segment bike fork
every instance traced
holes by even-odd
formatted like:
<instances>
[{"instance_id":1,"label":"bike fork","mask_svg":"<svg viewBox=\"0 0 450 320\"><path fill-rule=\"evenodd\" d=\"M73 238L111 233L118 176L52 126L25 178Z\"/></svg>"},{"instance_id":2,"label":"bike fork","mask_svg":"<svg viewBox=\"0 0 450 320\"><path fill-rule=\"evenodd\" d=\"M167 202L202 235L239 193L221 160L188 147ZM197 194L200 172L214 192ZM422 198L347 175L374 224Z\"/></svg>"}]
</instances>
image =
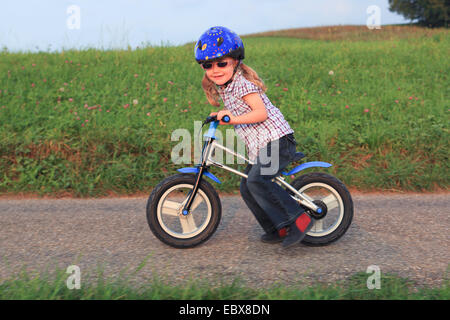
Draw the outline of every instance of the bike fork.
<instances>
[{"instance_id":1,"label":"bike fork","mask_svg":"<svg viewBox=\"0 0 450 320\"><path fill-rule=\"evenodd\" d=\"M199 169L196 175L194 186L191 192L189 193L187 201L183 208L181 212L185 216L189 214L191 206L199 187L202 179L203 173L203 172L207 170L206 166L205 161L203 158L201 163L198 167ZM203 146L202 153L207 149L209 150L211 140L207 140Z\"/></svg>"},{"instance_id":2,"label":"bike fork","mask_svg":"<svg viewBox=\"0 0 450 320\"><path fill-rule=\"evenodd\" d=\"M204 170L206 170L204 166L200 166L198 171L196 175L195 183L193 188L190 192L188 196L188 199L182 210L182 214L185 216L189 214L190 210L190 208L200 185L202 177Z\"/></svg>"}]
</instances>

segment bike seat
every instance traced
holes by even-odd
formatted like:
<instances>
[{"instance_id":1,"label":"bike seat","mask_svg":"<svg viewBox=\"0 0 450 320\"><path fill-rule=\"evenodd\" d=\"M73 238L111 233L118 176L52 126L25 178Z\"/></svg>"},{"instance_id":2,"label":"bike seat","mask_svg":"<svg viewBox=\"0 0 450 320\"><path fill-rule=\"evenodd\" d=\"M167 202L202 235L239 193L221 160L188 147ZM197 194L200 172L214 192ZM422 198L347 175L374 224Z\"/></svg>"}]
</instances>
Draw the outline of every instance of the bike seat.
<instances>
[{"instance_id":1,"label":"bike seat","mask_svg":"<svg viewBox=\"0 0 450 320\"><path fill-rule=\"evenodd\" d=\"M305 157L305 156L306 155L301 152L296 152L293 159L292 158L291 162L295 162L300 160Z\"/></svg>"},{"instance_id":2,"label":"bike seat","mask_svg":"<svg viewBox=\"0 0 450 320\"><path fill-rule=\"evenodd\" d=\"M301 152L296 152L294 155L293 159L289 162L292 163L298 161L305 157L306 155ZM276 178L276 177L282 175L280 174L287 175L287 172L285 171L280 172L277 176L273 177Z\"/></svg>"}]
</instances>

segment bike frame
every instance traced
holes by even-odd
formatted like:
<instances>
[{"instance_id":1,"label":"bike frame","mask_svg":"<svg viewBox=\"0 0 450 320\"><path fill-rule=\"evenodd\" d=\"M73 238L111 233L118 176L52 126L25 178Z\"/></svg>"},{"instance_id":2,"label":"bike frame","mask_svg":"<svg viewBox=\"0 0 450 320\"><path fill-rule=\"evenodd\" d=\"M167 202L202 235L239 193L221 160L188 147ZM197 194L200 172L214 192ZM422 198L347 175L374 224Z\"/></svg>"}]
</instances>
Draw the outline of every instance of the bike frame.
<instances>
[{"instance_id":1,"label":"bike frame","mask_svg":"<svg viewBox=\"0 0 450 320\"><path fill-rule=\"evenodd\" d=\"M183 173L196 173L196 177L194 186L192 190L189 194L189 198L186 202L182 211L183 216L189 214L191 205L200 185L203 175L207 176L220 184L220 180L208 171L210 165L221 168L245 178L249 177L245 173L241 172L212 159L212 155L216 148L222 149L226 152L242 159L249 164L255 164L245 157L222 145L216 141L215 132L220 121L215 121L210 123L209 131L203 136L207 139L204 142L202 150L202 157L199 164L194 167L189 167L176 170ZM276 183L289 189L299 198L295 199L302 205L316 212L321 213L321 208L314 204L310 198L297 191L296 189L286 182L284 178L279 175L271 179ZM284 174L288 175L312 166L328 167L332 164L317 162L311 162L299 166L290 172Z\"/></svg>"}]
</instances>

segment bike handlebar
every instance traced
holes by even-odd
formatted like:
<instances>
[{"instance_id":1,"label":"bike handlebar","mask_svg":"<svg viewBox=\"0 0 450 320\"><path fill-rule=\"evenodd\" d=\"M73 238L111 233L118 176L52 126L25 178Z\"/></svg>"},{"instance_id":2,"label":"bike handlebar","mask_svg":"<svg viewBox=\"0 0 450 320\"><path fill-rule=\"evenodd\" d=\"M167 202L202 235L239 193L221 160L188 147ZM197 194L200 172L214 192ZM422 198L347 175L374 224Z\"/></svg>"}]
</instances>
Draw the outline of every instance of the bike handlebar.
<instances>
[{"instance_id":1,"label":"bike handlebar","mask_svg":"<svg viewBox=\"0 0 450 320\"><path fill-rule=\"evenodd\" d=\"M210 122L214 121L218 121L217 116L218 115L213 115L215 116L208 116L205 121L204 124L210 123ZM226 115L222 117L221 121L226 122L224 123L228 123L230 121L230 117L227 115Z\"/></svg>"}]
</instances>

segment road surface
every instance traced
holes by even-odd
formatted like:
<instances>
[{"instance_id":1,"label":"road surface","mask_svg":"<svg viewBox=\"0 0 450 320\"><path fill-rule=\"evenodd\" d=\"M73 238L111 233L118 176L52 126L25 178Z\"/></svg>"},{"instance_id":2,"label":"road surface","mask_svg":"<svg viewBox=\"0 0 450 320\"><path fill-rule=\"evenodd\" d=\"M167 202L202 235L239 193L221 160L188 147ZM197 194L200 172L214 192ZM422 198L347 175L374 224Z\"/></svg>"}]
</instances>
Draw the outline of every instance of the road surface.
<instances>
[{"instance_id":1,"label":"road surface","mask_svg":"<svg viewBox=\"0 0 450 320\"><path fill-rule=\"evenodd\" d=\"M94 279L99 267L103 267L105 277L115 277L134 270L148 257L146 265L129 280L139 283L158 277L164 281L176 283L191 279L206 279L211 283L218 283L239 277L245 284L255 287L272 285L276 283L311 283L317 281L329 283L345 279L357 272L365 272L369 266L377 265L382 273L392 273L412 279L419 285L439 286L446 273L449 263L450 194L357 194L353 196L355 209L353 222L346 234L339 241L324 247L309 247L301 244L293 248L283 249L280 244L266 244L259 241L262 230L243 201L239 196L222 196L222 220L215 234L203 245L190 249L174 249L160 242L151 232L147 224L145 212L147 198L77 199L0 199L0 279L9 277L24 267L29 271L40 271L57 267L64 270L74 264L80 267L82 280Z\"/></svg>"}]
</instances>

